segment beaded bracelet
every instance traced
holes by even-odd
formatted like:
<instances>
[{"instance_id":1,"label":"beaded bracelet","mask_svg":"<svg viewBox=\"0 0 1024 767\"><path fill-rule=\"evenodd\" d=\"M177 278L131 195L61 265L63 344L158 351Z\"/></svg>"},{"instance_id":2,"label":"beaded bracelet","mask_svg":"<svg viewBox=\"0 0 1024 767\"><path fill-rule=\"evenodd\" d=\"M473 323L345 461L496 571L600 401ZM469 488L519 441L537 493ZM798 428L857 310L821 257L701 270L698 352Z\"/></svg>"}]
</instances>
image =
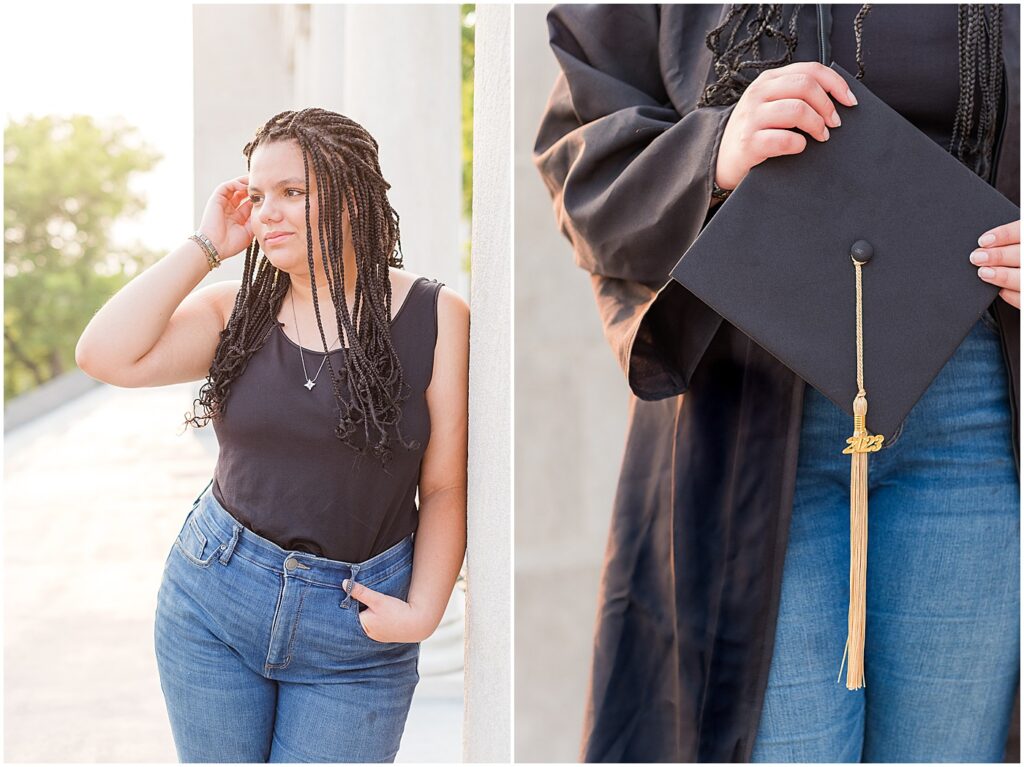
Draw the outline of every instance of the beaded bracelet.
<instances>
[{"instance_id":1,"label":"beaded bracelet","mask_svg":"<svg viewBox=\"0 0 1024 767\"><path fill-rule=\"evenodd\" d=\"M210 270L220 266L221 262L217 251L213 244L206 235L199 231L197 231L188 237L199 244L203 249L206 255Z\"/></svg>"},{"instance_id":2,"label":"beaded bracelet","mask_svg":"<svg viewBox=\"0 0 1024 767\"><path fill-rule=\"evenodd\" d=\"M733 190L725 190L719 187L715 181L713 181L712 198L721 201L723 201L729 197Z\"/></svg>"}]
</instances>

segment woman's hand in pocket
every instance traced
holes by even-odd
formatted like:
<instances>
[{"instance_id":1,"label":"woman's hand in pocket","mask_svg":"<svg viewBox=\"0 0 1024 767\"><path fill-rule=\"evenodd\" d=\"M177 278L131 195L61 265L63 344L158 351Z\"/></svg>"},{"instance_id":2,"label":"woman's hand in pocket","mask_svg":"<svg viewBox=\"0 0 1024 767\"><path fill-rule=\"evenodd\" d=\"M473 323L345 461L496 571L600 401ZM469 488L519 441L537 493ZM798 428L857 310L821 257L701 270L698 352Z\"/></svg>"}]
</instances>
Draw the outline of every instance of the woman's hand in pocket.
<instances>
[{"instance_id":1,"label":"woman's hand in pocket","mask_svg":"<svg viewBox=\"0 0 1024 767\"><path fill-rule=\"evenodd\" d=\"M970 254L971 263L979 267L978 274L981 279L1002 288L998 294L1005 301L1020 310L1020 219L992 229L981 236L978 241L981 247Z\"/></svg>"},{"instance_id":2,"label":"woman's hand in pocket","mask_svg":"<svg viewBox=\"0 0 1024 767\"><path fill-rule=\"evenodd\" d=\"M362 624L364 630L370 638L380 642L420 642L427 638L434 628L430 624L430 617L421 611L416 610L410 603L367 587L357 582L351 586L351 596L366 607L357 613L357 618ZM350 580L344 579L343 588L348 590Z\"/></svg>"}]
</instances>

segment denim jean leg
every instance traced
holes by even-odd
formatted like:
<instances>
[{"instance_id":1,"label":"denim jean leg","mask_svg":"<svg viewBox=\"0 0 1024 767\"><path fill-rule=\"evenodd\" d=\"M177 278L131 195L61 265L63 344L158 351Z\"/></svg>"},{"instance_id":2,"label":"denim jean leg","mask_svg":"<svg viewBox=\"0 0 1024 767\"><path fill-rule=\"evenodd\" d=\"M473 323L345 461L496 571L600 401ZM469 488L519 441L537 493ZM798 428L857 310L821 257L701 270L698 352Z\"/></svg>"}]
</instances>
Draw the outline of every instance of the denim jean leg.
<instances>
[{"instance_id":1,"label":"denim jean leg","mask_svg":"<svg viewBox=\"0 0 1024 767\"><path fill-rule=\"evenodd\" d=\"M980 320L913 411L902 442L890 457L891 480L872 494L870 509L867 704L865 761L893 762L912 761L999 762L1002 758L1019 670L1020 564L1019 481L1013 461L1008 383L997 336L990 325Z\"/></svg>"},{"instance_id":2,"label":"denim jean leg","mask_svg":"<svg viewBox=\"0 0 1024 767\"><path fill-rule=\"evenodd\" d=\"M844 465L841 449L849 432L849 418L829 400L808 385L805 390L802 431L792 513L787 544L773 655L758 729L751 758L751 762L860 762L864 721L864 690L849 691L838 679L846 637L849 547L849 458ZM846 487L839 479L845 474Z\"/></svg>"},{"instance_id":3,"label":"denim jean leg","mask_svg":"<svg viewBox=\"0 0 1024 767\"><path fill-rule=\"evenodd\" d=\"M275 683L251 669L219 635L220 629L214 617L196 602L194 589L201 587L218 574L222 565L215 559L207 569L201 569L172 551L158 595L154 634L160 684L164 697L179 762L265 762L270 752L277 693Z\"/></svg>"},{"instance_id":4,"label":"denim jean leg","mask_svg":"<svg viewBox=\"0 0 1024 767\"><path fill-rule=\"evenodd\" d=\"M360 602L346 595L338 583L331 587L324 575L304 574L318 583L307 590L294 639L291 665L274 673L279 685L277 708L270 762L392 762L396 757L418 677L419 643L379 642L369 637L359 622ZM373 590L400 599L407 598L412 576L412 546L403 546L381 564L360 564L357 581Z\"/></svg>"}]
</instances>

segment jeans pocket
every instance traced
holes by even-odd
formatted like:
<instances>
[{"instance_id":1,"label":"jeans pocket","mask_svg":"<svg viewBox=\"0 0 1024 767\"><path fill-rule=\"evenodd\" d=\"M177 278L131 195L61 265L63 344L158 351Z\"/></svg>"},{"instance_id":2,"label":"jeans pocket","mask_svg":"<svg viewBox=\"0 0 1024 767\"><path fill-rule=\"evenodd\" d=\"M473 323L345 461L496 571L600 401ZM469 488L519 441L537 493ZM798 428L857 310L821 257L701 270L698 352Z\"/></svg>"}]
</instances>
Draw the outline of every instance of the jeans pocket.
<instances>
[{"instance_id":1,"label":"jeans pocket","mask_svg":"<svg viewBox=\"0 0 1024 767\"><path fill-rule=\"evenodd\" d=\"M199 567L208 567L216 557L226 548L210 530L204 531L200 525L198 519L199 506L197 504L189 513L178 535L174 541L174 547L192 564Z\"/></svg>"},{"instance_id":2,"label":"jeans pocket","mask_svg":"<svg viewBox=\"0 0 1024 767\"><path fill-rule=\"evenodd\" d=\"M411 557L394 571L389 573L379 580L370 580L363 584L373 590L404 601L408 599L408 594L411 583L412 567ZM366 606L354 599L353 609L349 610L355 621L359 634L368 641L380 645L398 645L407 643L387 642L375 639L368 634L360 616Z\"/></svg>"}]
</instances>

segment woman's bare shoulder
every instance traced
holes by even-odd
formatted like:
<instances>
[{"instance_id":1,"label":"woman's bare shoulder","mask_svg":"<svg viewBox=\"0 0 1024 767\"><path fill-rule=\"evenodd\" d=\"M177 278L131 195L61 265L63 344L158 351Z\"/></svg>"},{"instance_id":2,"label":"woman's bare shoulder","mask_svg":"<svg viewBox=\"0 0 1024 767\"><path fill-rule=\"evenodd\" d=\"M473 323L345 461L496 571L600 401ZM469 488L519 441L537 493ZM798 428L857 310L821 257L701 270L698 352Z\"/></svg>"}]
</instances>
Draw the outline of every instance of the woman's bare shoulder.
<instances>
[{"instance_id":1,"label":"woman's bare shoulder","mask_svg":"<svg viewBox=\"0 0 1024 767\"><path fill-rule=\"evenodd\" d=\"M461 348L468 345L470 317L470 308L465 299L457 292L447 286L443 286L439 289L437 304L437 334L438 342L435 351L435 359L440 349Z\"/></svg>"},{"instance_id":2,"label":"woman's bare shoulder","mask_svg":"<svg viewBox=\"0 0 1024 767\"><path fill-rule=\"evenodd\" d=\"M398 269L392 268L390 272L391 284L391 306L395 310L403 304L416 282L424 279L431 280L426 276L407 269ZM459 294L447 286L441 286L440 293L437 298L437 314L440 322L441 315L446 316L452 314L469 313L469 306Z\"/></svg>"},{"instance_id":3,"label":"woman's bare shoulder","mask_svg":"<svg viewBox=\"0 0 1024 767\"><path fill-rule=\"evenodd\" d=\"M403 305L413 284L421 277L404 269L392 268L389 268L389 277L391 282L392 294L392 316L394 317Z\"/></svg>"},{"instance_id":4,"label":"woman's bare shoulder","mask_svg":"<svg viewBox=\"0 0 1024 767\"><path fill-rule=\"evenodd\" d=\"M393 294L399 290L406 291L417 281L426 277L403 268L389 267L389 274L392 284Z\"/></svg>"},{"instance_id":5,"label":"woman's bare shoulder","mask_svg":"<svg viewBox=\"0 0 1024 767\"><path fill-rule=\"evenodd\" d=\"M457 328L469 316L469 307L467 303L459 293L444 284L440 289L438 297L438 317L439 327L453 325ZM392 283L392 306L394 312L402 306L413 285L425 276L402 269L391 268L390 276Z\"/></svg>"},{"instance_id":6,"label":"woman's bare shoulder","mask_svg":"<svg viewBox=\"0 0 1024 767\"><path fill-rule=\"evenodd\" d=\"M428 392L428 402L431 396L455 396L457 402L462 402L468 381L468 359L470 327L470 308L465 299L456 291L447 286L442 286L437 293L437 334L435 343L433 372Z\"/></svg>"},{"instance_id":7,"label":"woman's bare shoulder","mask_svg":"<svg viewBox=\"0 0 1024 767\"><path fill-rule=\"evenodd\" d=\"M441 286L438 297L438 319L440 324L460 323L468 318L470 311L469 305L459 293L447 286Z\"/></svg>"}]
</instances>

